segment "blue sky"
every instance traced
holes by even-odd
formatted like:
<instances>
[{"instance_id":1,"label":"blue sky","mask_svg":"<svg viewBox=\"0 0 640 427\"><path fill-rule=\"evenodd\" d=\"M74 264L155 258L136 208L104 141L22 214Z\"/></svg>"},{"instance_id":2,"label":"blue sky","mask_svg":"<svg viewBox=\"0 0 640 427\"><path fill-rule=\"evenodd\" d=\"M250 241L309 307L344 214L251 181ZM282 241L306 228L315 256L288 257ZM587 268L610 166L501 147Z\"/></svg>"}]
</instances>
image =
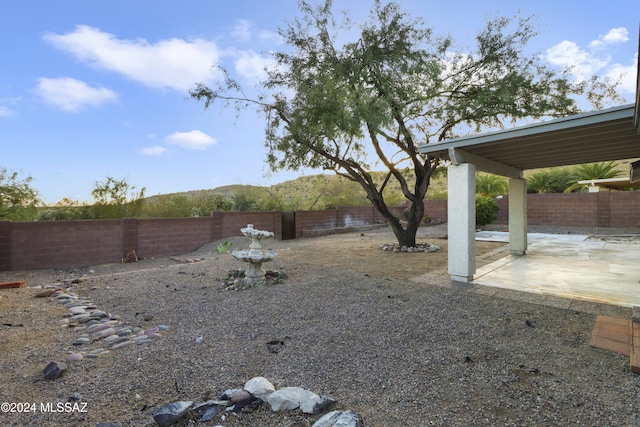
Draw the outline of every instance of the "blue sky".
<instances>
[{"instance_id":1,"label":"blue sky","mask_svg":"<svg viewBox=\"0 0 640 427\"><path fill-rule=\"evenodd\" d=\"M279 173L265 177L264 122L248 110L237 118L235 111L214 107L205 112L202 105L189 98L188 91L196 82L212 83L212 64L223 65L246 87L253 87L270 58L265 52L283 48L276 30L298 14L296 0L177 1L159 0L1 0L0 13L0 166L33 177L32 185L47 204L66 198L90 202L94 183L109 176L146 188L148 195L212 188L229 184L269 185L293 178L299 174ZM535 15L540 34L530 45L532 52L539 52L559 66L573 65L577 79L594 75L624 75L620 91L628 103L634 100L640 6L638 0L608 1L592 7L583 1L465 1L400 0L403 10L420 17L439 34L451 34L459 51L473 50L473 38L489 17L514 15L518 10L524 16ZM349 10L355 22L363 22L373 1L334 0L334 10Z\"/></svg>"}]
</instances>

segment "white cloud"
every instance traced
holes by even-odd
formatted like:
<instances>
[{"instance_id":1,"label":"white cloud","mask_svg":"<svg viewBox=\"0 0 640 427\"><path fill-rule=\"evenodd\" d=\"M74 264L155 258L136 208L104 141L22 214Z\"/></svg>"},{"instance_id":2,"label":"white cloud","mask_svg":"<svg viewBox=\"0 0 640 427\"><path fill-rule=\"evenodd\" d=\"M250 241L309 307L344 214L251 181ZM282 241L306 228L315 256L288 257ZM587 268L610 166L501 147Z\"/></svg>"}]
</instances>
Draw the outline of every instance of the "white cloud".
<instances>
[{"instance_id":1,"label":"white cloud","mask_svg":"<svg viewBox=\"0 0 640 427\"><path fill-rule=\"evenodd\" d=\"M34 91L47 103L65 111L76 112L87 106L99 106L105 103L114 101L118 99L118 94L104 87L92 87L81 81L71 78L39 78L37 87Z\"/></svg>"},{"instance_id":2,"label":"white cloud","mask_svg":"<svg viewBox=\"0 0 640 427\"><path fill-rule=\"evenodd\" d=\"M181 91L189 90L197 81L207 83L213 81L212 65L218 62L221 54L219 48L212 42L202 39L183 40L176 38L150 43L144 39L128 40L120 39L113 35L85 25L78 25L74 31L66 34L46 34L43 39L57 48L70 53L78 59L94 67L119 73L132 80L148 86L160 88L170 88Z\"/></svg>"},{"instance_id":3,"label":"white cloud","mask_svg":"<svg viewBox=\"0 0 640 427\"><path fill-rule=\"evenodd\" d=\"M267 77L266 69L272 69L277 66L277 62L273 58L258 54L252 51L242 51L237 55L235 65L236 71L245 78L255 83L262 81Z\"/></svg>"},{"instance_id":4,"label":"white cloud","mask_svg":"<svg viewBox=\"0 0 640 427\"><path fill-rule=\"evenodd\" d=\"M608 77L615 81L620 79L620 84L619 88L623 91L628 93L635 94L637 81L636 75L637 71L638 54L636 53L634 60L628 65L616 64L612 65L607 73L607 77Z\"/></svg>"},{"instance_id":5,"label":"white cloud","mask_svg":"<svg viewBox=\"0 0 640 427\"><path fill-rule=\"evenodd\" d=\"M609 58L600 59L591 52L581 49L576 43L569 41L563 41L547 50L547 58L550 63L565 68L571 68L571 71L578 81L584 81L607 65Z\"/></svg>"},{"instance_id":6,"label":"white cloud","mask_svg":"<svg viewBox=\"0 0 640 427\"><path fill-rule=\"evenodd\" d=\"M205 150L216 143L216 140L199 130L194 130L187 132L175 132L165 137L165 141L169 144L178 146L184 148L196 150Z\"/></svg>"},{"instance_id":7,"label":"white cloud","mask_svg":"<svg viewBox=\"0 0 640 427\"><path fill-rule=\"evenodd\" d=\"M7 107L0 105L0 117L9 117L14 115L15 114L14 111Z\"/></svg>"},{"instance_id":8,"label":"white cloud","mask_svg":"<svg viewBox=\"0 0 640 427\"><path fill-rule=\"evenodd\" d=\"M600 36L589 44L589 48L602 48L608 45L623 43L629 40L628 34L628 30L623 27L619 27L610 30L606 35Z\"/></svg>"},{"instance_id":9,"label":"white cloud","mask_svg":"<svg viewBox=\"0 0 640 427\"><path fill-rule=\"evenodd\" d=\"M548 49L546 53L546 59L552 64L565 69L569 69L574 78L579 82L589 79L593 75L604 75L614 81L620 81L619 89L623 92L635 93L636 79L637 55L630 65L623 65L618 63L612 64L612 48L616 45L630 41L626 27L612 28L607 34L601 35L590 43L586 48L582 48L574 42L566 40Z\"/></svg>"},{"instance_id":10,"label":"white cloud","mask_svg":"<svg viewBox=\"0 0 640 427\"><path fill-rule=\"evenodd\" d=\"M143 147L141 150L142 153L149 156L159 157L163 155L168 150L166 147L160 146L152 146L148 147Z\"/></svg>"},{"instance_id":11,"label":"white cloud","mask_svg":"<svg viewBox=\"0 0 640 427\"><path fill-rule=\"evenodd\" d=\"M238 20L231 33L231 36L241 41L250 41L252 34L252 28L253 24L249 21L241 19Z\"/></svg>"}]
</instances>

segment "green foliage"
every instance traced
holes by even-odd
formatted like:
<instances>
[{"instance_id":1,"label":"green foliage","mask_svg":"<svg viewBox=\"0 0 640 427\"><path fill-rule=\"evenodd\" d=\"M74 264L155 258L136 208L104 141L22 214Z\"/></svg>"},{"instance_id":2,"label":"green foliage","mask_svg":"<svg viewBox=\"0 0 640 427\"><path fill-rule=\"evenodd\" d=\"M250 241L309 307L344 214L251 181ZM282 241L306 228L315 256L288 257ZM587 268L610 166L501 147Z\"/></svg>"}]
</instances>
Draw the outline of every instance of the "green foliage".
<instances>
[{"instance_id":1,"label":"green foliage","mask_svg":"<svg viewBox=\"0 0 640 427\"><path fill-rule=\"evenodd\" d=\"M24 178L20 178L18 172L10 171L3 167L0 167L0 219L19 221L26 221L31 219L36 213L36 209L40 202L37 191L31 187L32 177L28 176Z\"/></svg>"},{"instance_id":2,"label":"green foliage","mask_svg":"<svg viewBox=\"0 0 640 427\"><path fill-rule=\"evenodd\" d=\"M64 198L52 206L48 206L44 209L40 209L35 217L34 221L54 221L67 220L88 219L92 219L94 207L86 203L82 203L65 198Z\"/></svg>"},{"instance_id":3,"label":"green foliage","mask_svg":"<svg viewBox=\"0 0 640 427\"><path fill-rule=\"evenodd\" d=\"M217 193L212 190L202 190L189 192L154 196L143 200L139 216L145 218L172 217L195 217L210 216L212 211L231 211L234 203L223 194Z\"/></svg>"},{"instance_id":4,"label":"green foliage","mask_svg":"<svg viewBox=\"0 0 640 427\"><path fill-rule=\"evenodd\" d=\"M230 241L226 241L218 245L217 249L217 253L219 254L223 254L227 253L231 246L232 246L232 242Z\"/></svg>"},{"instance_id":5,"label":"green foliage","mask_svg":"<svg viewBox=\"0 0 640 427\"><path fill-rule=\"evenodd\" d=\"M268 210L269 204L265 202L265 192L261 187L245 186L238 186L236 190L232 193L231 200L233 205L233 209L237 211L249 211Z\"/></svg>"},{"instance_id":6,"label":"green foliage","mask_svg":"<svg viewBox=\"0 0 640 427\"><path fill-rule=\"evenodd\" d=\"M301 18L290 21L280 33L288 48L274 54L277 64L262 84L263 93L254 98L247 97L238 84L228 76L212 88L200 83L191 92L192 98L205 101L205 109L217 100L240 109L254 105L258 112L265 115L267 160L272 169L321 168L334 171L361 186L369 200L389 222L400 244L414 245L417 228L424 214L423 202L433 174L441 164L440 159L423 156L418 151L419 145L457 136L471 128L476 131L503 126L504 121L547 116L557 117L577 113L578 109L572 95L584 95L597 106L604 100L616 96L610 85L600 79L574 84L548 67L539 56L524 57L525 47L535 32L529 18L499 18L487 23L486 28L477 35L477 52L456 54L450 37L439 37L419 19L412 19L394 3L374 2L369 21L362 25L359 33L352 31L348 17L339 23L331 11L332 1L326 0L316 6L300 0ZM410 220L403 224L389 210L386 188L393 181L401 187L403 197L409 201ZM371 168L378 164L387 169L383 180L374 180ZM350 35L357 37L339 46L336 42ZM370 153L376 153L372 163L369 158Z\"/></svg>"},{"instance_id":7,"label":"green foliage","mask_svg":"<svg viewBox=\"0 0 640 427\"><path fill-rule=\"evenodd\" d=\"M561 167L559 168L550 168L537 171L527 178L528 192L535 193L561 193L577 178L573 167Z\"/></svg>"},{"instance_id":8,"label":"green foliage","mask_svg":"<svg viewBox=\"0 0 640 427\"><path fill-rule=\"evenodd\" d=\"M505 178L496 175L490 174L476 174L475 180L476 182L476 193L488 197L496 197L500 195L504 195L508 193L508 184Z\"/></svg>"},{"instance_id":9,"label":"green foliage","mask_svg":"<svg viewBox=\"0 0 640 427\"><path fill-rule=\"evenodd\" d=\"M623 173L618 163L614 161L604 162L584 164L575 167L575 178L565 190L565 192L582 191L586 189L586 186L582 184L578 184L578 181L587 180L605 179L616 178L623 176Z\"/></svg>"},{"instance_id":10,"label":"green foliage","mask_svg":"<svg viewBox=\"0 0 640 427\"><path fill-rule=\"evenodd\" d=\"M140 212L145 191L144 186L139 192L135 192L136 186L130 186L124 178L120 180L110 177L103 181L97 180L91 193L94 198L95 202L93 206L93 218L100 219L131 217L137 216Z\"/></svg>"},{"instance_id":11,"label":"green foliage","mask_svg":"<svg viewBox=\"0 0 640 427\"><path fill-rule=\"evenodd\" d=\"M485 196L480 195L476 195L475 203L476 207L476 226L481 227L491 223L497 218L497 214L499 207L497 203L493 198Z\"/></svg>"}]
</instances>

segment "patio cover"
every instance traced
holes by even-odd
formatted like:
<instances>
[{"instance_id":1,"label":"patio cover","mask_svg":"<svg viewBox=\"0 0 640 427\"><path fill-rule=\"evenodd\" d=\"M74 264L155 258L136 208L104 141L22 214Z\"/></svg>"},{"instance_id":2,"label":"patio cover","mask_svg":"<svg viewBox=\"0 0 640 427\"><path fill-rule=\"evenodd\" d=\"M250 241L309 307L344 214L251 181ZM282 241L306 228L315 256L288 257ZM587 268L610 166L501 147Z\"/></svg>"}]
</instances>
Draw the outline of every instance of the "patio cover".
<instances>
[{"instance_id":1,"label":"patio cover","mask_svg":"<svg viewBox=\"0 0 640 427\"><path fill-rule=\"evenodd\" d=\"M562 118L500 131L452 139L419 147L419 152L451 161L448 174L448 203L449 271L452 280L467 282L472 281L475 271L475 172L478 170L509 177L509 215L510 249L513 255L524 255L527 249L526 216L526 181L523 176L523 170L568 165L636 158L640 157L640 125L638 105L638 95L636 103Z\"/></svg>"},{"instance_id":2,"label":"patio cover","mask_svg":"<svg viewBox=\"0 0 640 427\"><path fill-rule=\"evenodd\" d=\"M418 148L421 153L454 161L457 154L478 160L483 159L484 169L478 164L479 170L495 168L506 169L497 174L509 176L509 169L516 174L523 170L606 161L636 158L640 156L640 132L634 122L636 116L634 103L613 108L566 117L500 131L446 140L438 143L427 144Z\"/></svg>"}]
</instances>

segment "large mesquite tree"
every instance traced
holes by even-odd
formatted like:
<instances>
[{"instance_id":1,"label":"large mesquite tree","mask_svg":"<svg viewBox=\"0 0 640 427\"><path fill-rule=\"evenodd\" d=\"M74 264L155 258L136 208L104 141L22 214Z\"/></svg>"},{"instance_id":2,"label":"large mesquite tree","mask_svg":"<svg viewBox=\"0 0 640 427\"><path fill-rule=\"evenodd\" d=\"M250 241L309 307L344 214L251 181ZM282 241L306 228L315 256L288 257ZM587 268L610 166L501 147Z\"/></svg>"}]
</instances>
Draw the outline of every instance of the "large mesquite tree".
<instances>
[{"instance_id":1,"label":"large mesquite tree","mask_svg":"<svg viewBox=\"0 0 640 427\"><path fill-rule=\"evenodd\" d=\"M246 96L239 84L228 76L214 87L198 84L190 93L193 98L205 101L205 108L217 100L241 109L252 105L265 116L267 160L272 169L325 168L360 184L375 207L389 223L401 245L414 246L416 233L424 214L424 199L432 176L442 160L420 154L417 146L485 128L500 127L505 120L561 116L579 112L572 95L584 95L595 104L613 94L611 87L595 78L591 81L574 84L564 74L555 72L544 64L539 56L527 57L521 52L535 33L528 19L494 19L477 36L477 51L472 54L454 53L450 37L438 37L418 19L411 19L394 3L384 5L376 0L369 20L361 28L354 41L342 41L352 33L348 17L337 23L331 9L331 0L316 6L300 0L301 16L279 31L289 49L274 54L277 64L262 84L263 93L255 98ZM408 203L408 209L402 221L390 211L385 201L384 190L390 180L397 180ZM386 170L386 178L377 182L370 173L374 168Z\"/></svg>"}]
</instances>

